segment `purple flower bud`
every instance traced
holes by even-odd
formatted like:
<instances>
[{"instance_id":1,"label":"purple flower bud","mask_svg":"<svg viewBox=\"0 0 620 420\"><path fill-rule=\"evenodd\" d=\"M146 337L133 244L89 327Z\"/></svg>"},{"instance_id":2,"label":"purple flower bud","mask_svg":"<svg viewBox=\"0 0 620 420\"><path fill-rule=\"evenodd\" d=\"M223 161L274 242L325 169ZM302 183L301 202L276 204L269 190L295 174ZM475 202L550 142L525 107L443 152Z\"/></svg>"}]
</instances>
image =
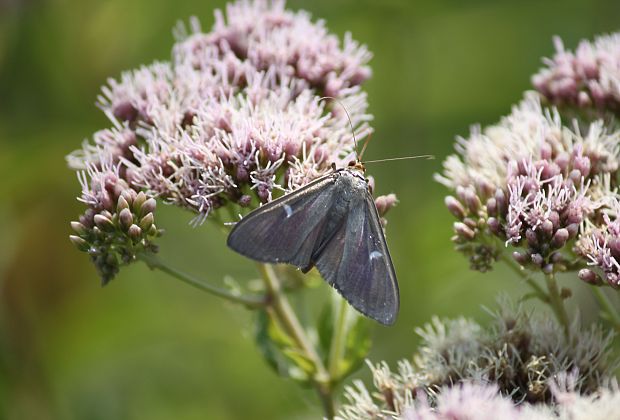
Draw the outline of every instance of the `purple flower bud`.
<instances>
[{"instance_id":1,"label":"purple flower bud","mask_svg":"<svg viewBox=\"0 0 620 420\"><path fill-rule=\"evenodd\" d=\"M125 197L121 194L121 196L119 196L117 203L117 212L119 212L123 210L123 209L127 209L129 208L129 204Z\"/></svg>"},{"instance_id":2,"label":"purple flower bud","mask_svg":"<svg viewBox=\"0 0 620 420\"><path fill-rule=\"evenodd\" d=\"M464 223L460 222L455 222L453 226L454 226L454 230L457 235L462 238L468 240L472 240L475 236L475 232L468 226Z\"/></svg>"},{"instance_id":3,"label":"purple flower bud","mask_svg":"<svg viewBox=\"0 0 620 420\"><path fill-rule=\"evenodd\" d=\"M476 229L478 226L477 222L473 219L469 217L465 217L467 218L463 219L463 223L464 223L472 229Z\"/></svg>"},{"instance_id":4,"label":"purple flower bud","mask_svg":"<svg viewBox=\"0 0 620 420\"><path fill-rule=\"evenodd\" d=\"M570 162L570 156L567 152L562 152L556 157L555 162L564 174L567 170Z\"/></svg>"},{"instance_id":5,"label":"purple flower bud","mask_svg":"<svg viewBox=\"0 0 620 420\"><path fill-rule=\"evenodd\" d=\"M250 195L244 194L237 200L237 203L242 207L247 207L251 204L252 200L252 198Z\"/></svg>"},{"instance_id":6,"label":"purple flower bud","mask_svg":"<svg viewBox=\"0 0 620 420\"><path fill-rule=\"evenodd\" d=\"M79 237L74 235L70 235L69 238L74 245L78 248L78 250L85 252L88 251L88 250L90 246L87 241Z\"/></svg>"},{"instance_id":7,"label":"purple flower bud","mask_svg":"<svg viewBox=\"0 0 620 420\"><path fill-rule=\"evenodd\" d=\"M129 227L133 224L133 215L129 209L130 208L125 208L120 211L119 216L119 220L120 224L123 229L123 230L127 231Z\"/></svg>"},{"instance_id":8,"label":"purple flower bud","mask_svg":"<svg viewBox=\"0 0 620 420\"><path fill-rule=\"evenodd\" d=\"M135 224L133 224L129 227L128 232L128 234L131 239L135 242L139 241L140 240L142 235L142 231L140 227Z\"/></svg>"},{"instance_id":9,"label":"purple flower bud","mask_svg":"<svg viewBox=\"0 0 620 420\"><path fill-rule=\"evenodd\" d=\"M115 227L111 220L103 215L97 213L94 217L94 221L97 227L103 231L107 232L111 232L115 230Z\"/></svg>"},{"instance_id":10,"label":"purple flower bud","mask_svg":"<svg viewBox=\"0 0 620 420\"><path fill-rule=\"evenodd\" d=\"M505 194L503 190L498 188L495 193L495 199L496 201L499 214L505 214L507 211L507 202Z\"/></svg>"},{"instance_id":11,"label":"purple flower bud","mask_svg":"<svg viewBox=\"0 0 620 420\"><path fill-rule=\"evenodd\" d=\"M548 220L551 221L553 228L553 229L557 229L559 227L560 223L560 217L557 211L551 211L548 216Z\"/></svg>"},{"instance_id":12,"label":"purple flower bud","mask_svg":"<svg viewBox=\"0 0 620 420\"><path fill-rule=\"evenodd\" d=\"M513 259L518 263L523 266L527 264L530 260L529 254L525 252L514 251L512 254Z\"/></svg>"},{"instance_id":13,"label":"purple flower bud","mask_svg":"<svg viewBox=\"0 0 620 420\"><path fill-rule=\"evenodd\" d=\"M136 191L132 189L125 189L121 194L121 195L126 202L130 205L132 204L135 199L137 195Z\"/></svg>"},{"instance_id":14,"label":"purple flower bud","mask_svg":"<svg viewBox=\"0 0 620 420\"><path fill-rule=\"evenodd\" d=\"M145 202L147 200L147 196L144 192L140 191L136 196L134 200L133 201L133 212L139 215L141 207Z\"/></svg>"},{"instance_id":15,"label":"purple flower bud","mask_svg":"<svg viewBox=\"0 0 620 420\"><path fill-rule=\"evenodd\" d=\"M492 197L487 200L486 206L487 210L487 214L491 216L497 216L498 214L498 210L497 203L496 199Z\"/></svg>"},{"instance_id":16,"label":"purple flower bud","mask_svg":"<svg viewBox=\"0 0 620 420\"><path fill-rule=\"evenodd\" d=\"M528 228L525 233L526 239L528 243L529 246L536 248L539 244L537 235L535 231L530 228Z\"/></svg>"},{"instance_id":17,"label":"purple flower bud","mask_svg":"<svg viewBox=\"0 0 620 420\"><path fill-rule=\"evenodd\" d=\"M481 204L479 197L478 197L473 189L467 189L465 193L465 202L469 210L472 214L476 214L480 208Z\"/></svg>"},{"instance_id":18,"label":"purple flower bud","mask_svg":"<svg viewBox=\"0 0 620 420\"><path fill-rule=\"evenodd\" d=\"M398 203L398 201L395 194L389 194L387 195L380 196L375 199L375 205L378 211L380 217L382 217L393 207Z\"/></svg>"},{"instance_id":19,"label":"purple flower bud","mask_svg":"<svg viewBox=\"0 0 620 420\"><path fill-rule=\"evenodd\" d=\"M544 262L544 258L539 254L537 253L535 253L531 255L531 260L534 265L536 265L540 267L542 266Z\"/></svg>"},{"instance_id":20,"label":"purple flower bud","mask_svg":"<svg viewBox=\"0 0 620 420\"><path fill-rule=\"evenodd\" d=\"M579 231L579 225L576 223L575 223L568 225L566 228L569 234L569 238L573 238L576 237L576 236Z\"/></svg>"},{"instance_id":21,"label":"purple flower bud","mask_svg":"<svg viewBox=\"0 0 620 420\"><path fill-rule=\"evenodd\" d=\"M620 260L620 238L618 237L611 237L608 241L608 246L611 252L611 255L618 260Z\"/></svg>"},{"instance_id":22,"label":"purple flower bud","mask_svg":"<svg viewBox=\"0 0 620 420\"><path fill-rule=\"evenodd\" d=\"M131 122L137 119L138 115L138 111L131 103L126 101L127 102L122 102L118 104L114 107L113 112L114 117L121 121L127 121Z\"/></svg>"},{"instance_id":23,"label":"purple flower bud","mask_svg":"<svg viewBox=\"0 0 620 420\"><path fill-rule=\"evenodd\" d=\"M553 233L553 223L549 220L545 220L540 224L540 229L547 239L552 237Z\"/></svg>"},{"instance_id":24,"label":"purple flower bud","mask_svg":"<svg viewBox=\"0 0 620 420\"><path fill-rule=\"evenodd\" d=\"M566 243L570 236L568 230L565 228L560 228L554 234L551 242L551 246L556 249L563 247Z\"/></svg>"},{"instance_id":25,"label":"purple flower bud","mask_svg":"<svg viewBox=\"0 0 620 420\"><path fill-rule=\"evenodd\" d=\"M152 213L156 208L156 200L153 198L148 198L142 205L140 209L140 211L138 215L140 217L149 213Z\"/></svg>"},{"instance_id":26,"label":"purple flower bud","mask_svg":"<svg viewBox=\"0 0 620 420\"><path fill-rule=\"evenodd\" d=\"M587 283L592 285L599 286L603 284L603 281L599 275L590 269L586 268L582 269L578 272L578 277L583 281Z\"/></svg>"},{"instance_id":27,"label":"purple flower bud","mask_svg":"<svg viewBox=\"0 0 620 420\"><path fill-rule=\"evenodd\" d=\"M266 203L269 199L270 195L269 189L264 185L260 184L257 188L257 194L259 198L259 199L262 203Z\"/></svg>"},{"instance_id":28,"label":"purple flower bud","mask_svg":"<svg viewBox=\"0 0 620 420\"><path fill-rule=\"evenodd\" d=\"M455 197L451 196L445 196L444 202L449 211L458 219L461 220L465 217L465 210L462 205Z\"/></svg>"},{"instance_id":29,"label":"purple flower bud","mask_svg":"<svg viewBox=\"0 0 620 420\"><path fill-rule=\"evenodd\" d=\"M139 224L140 228L144 230L144 231L148 231L153 224L154 222L154 217L153 213L149 213L143 217L140 221Z\"/></svg>"},{"instance_id":30,"label":"purple flower bud","mask_svg":"<svg viewBox=\"0 0 620 420\"><path fill-rule=\"evenodd\" d=\"M542 267L542 269L543 273L548 274L549 274L553 273L554 269L554 265L550 263L546 264Z\"/></svg>"},{"instance_id":31,"label":"purple flower bud","mask_svg":"<svg viewBox=\"0 0 620 420\"><path fill-rule=\"evenodd\" d=\"M496 235L500 235L501 233L501 228L500 223L497 218L491 217L487 219L487 225L489 229L492 233Z\"/></svg>"},{"instance_id":32,"label":"purple flower bud","mask_svg":"<svg viewBox=\"0 0 620 420\"><path fill-rule=\"evenodd\" d=\"M579 171L584 178L587 177L590 173L591 168L591 164L590 159L586 156L576 156L573 165L575 169Z\"/></svg>"},{"instance_id":33,"label":"purple flower bud","mask_svg":"<svg viewBox=\"0 0 620 420\"><path fill-rule=\"evenodd\" d=\"M606 272L606 278L607 282L612 288L616 289L620 288L620 285L619 278L618 274L610 272Z\"/></svg>"}]
</instances>

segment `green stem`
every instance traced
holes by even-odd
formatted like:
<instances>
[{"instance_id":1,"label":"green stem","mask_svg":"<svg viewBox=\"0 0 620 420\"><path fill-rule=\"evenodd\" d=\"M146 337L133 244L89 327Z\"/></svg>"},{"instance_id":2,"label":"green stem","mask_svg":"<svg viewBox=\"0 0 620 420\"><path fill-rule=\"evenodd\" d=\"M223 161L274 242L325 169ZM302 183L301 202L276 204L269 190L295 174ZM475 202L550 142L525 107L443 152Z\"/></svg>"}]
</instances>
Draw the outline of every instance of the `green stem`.
<instances>
[{"instance_id":1,"label":"green stem","mask_svg":"<svg viewBox=\"0 0 620 420\"><path fill-rule=\"evenodd\" d=\"M269 305L272 310L274 315L277 320L307 358L312 361L316 369L315 375L313 379L313 383L319 395L327 418L330 419L334 417L335 411L333 396L333 390L331 386L330 376L317 352L312 344L289 302L285 295L279 280L271 265L258 263L258 268L263 278L269 297Z\"/></svg>"},{"instance_id":2,"label":"green stem","mask_svg":"<svg viewBox=\"0 0 620 420\"><path fill-rule=\"evenodd\" d=\"M347 302L343 299L339 297L340 305L336 322L332 337L329 355L329 364L328 369L330 378L334 382L338 381L339 377L339 368L341 359L343 355L344 349L346 330L346 324L348 308Z\"/></svg>"},{"instance_id":3,"label":"green stem","mask_svg":"<svg viewBox=\"0 0 620 420\"><path fill-rule=\"evenodd\" d=\"M559 322L563 327L566 339L570 342L570 324L566 309L555 278L555 275L552 273L545 276L548 291L549 303Z\"/></svg>"},{"instance_id":4,"label":"green stem","mask_svg":"<svg viewBox=\"0 0 620 420\"><path fill-rule=\"evenodd\" d=\"M608 316L608 320L612 323L615 329L620 332L620 315L616 309L610 301L608 297L600 287L596 286L592 286L593 293L597 300L600 306Z\"/></svg>"},{"instance_id":5,"label":"green stem","mask_svg":"<svg viewBox=\"0 0 620 420\"><path fill-rule=\"evenodd\" d=\"M241 304L250 309L254 309L266 306L267 302L266 297L252 296L246 296L234 294L226 290L198 280L193 277L174 268L169 266L158 258L154 253L140 253L136 257L147 264L150 269L157 269L168 274L177 279L196 288L218 297L223 298L231 302Z\"/></svg>"}]
</instances>

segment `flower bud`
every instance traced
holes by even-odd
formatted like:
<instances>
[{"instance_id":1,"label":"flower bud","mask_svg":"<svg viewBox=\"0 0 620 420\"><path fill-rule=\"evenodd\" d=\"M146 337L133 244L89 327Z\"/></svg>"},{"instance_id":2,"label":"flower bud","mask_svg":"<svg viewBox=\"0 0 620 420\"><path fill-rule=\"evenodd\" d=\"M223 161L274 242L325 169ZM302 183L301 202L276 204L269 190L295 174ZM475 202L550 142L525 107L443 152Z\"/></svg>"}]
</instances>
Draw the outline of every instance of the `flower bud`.
<instances>
[{"instance_id":1,"label":"flower bud","mask_svg":"<svg viewBox=\"0 0 620 420\"><path fill-rule=\"evenodd\" d=\"M101 231L110 232L114 231L116 229L114 225L110 219L105 216L101 214L96 214L94 217L94 221L96 225Z\"/></svg>"},{"instance_id":2,"label":"flower bud","mask_svg":"<svg viewBox=\"0 0 620 420\"><path fill-rule=\"evenodd\" d=\"M494 217L490 217L486 222L489 229L493 234L498 235L501 233L500 227L501 228L499 221L495 218Z\"/></svg>"},{"instance_id":3,"label":"flower bud","mask_svg":"<svg viewBox=\"0 0 620 420\"><path fill-rule=\"evenodd\" d=\"M72 221L71 223L71 227L78 235L82 236L86 234L87 232L87 228L81 223L76 221Z\"/></svg>"},{"instance_id":4,"label":"flower bud","mask_svg":"<svg viewBox=\"0 0 620 420\"><path fill-rule=\"evenodd\" d=\"M551 241L551 245L556 249L563 247L566 243L570 236L568 230L565 228L559 228L555 233Z\"/></svg>"},{"instance_id":5,"label":"flower bud","mask_svg":"<svg viewBox=\"0 0 620 420\"><path fill-rule=\"evenodd\" d=\"M123 209L127 209L129 208L129 204L126 198L122 195L120 195L117 204L117 212L121 212Z\"/></svg>"},{"instance_id":6,"label":"flower bud","mask_svg":"<svg viewBox=\"0 0 620 420\"><path fill-rule=\"evenodd\" d=\"M69 238L74 245L78 248L78 250L85 252L89 250L90 246L87 241L79 237L74 235L70 235Z\"/></svg>"},{"instance_id":7,"label":"flower bud","mask_svg":"<svg viewBox=\"0 0 620 420\"><path fill-rule=\"evenodd\" d=\"M487 210L487 214L491 216L497 216L498 212L497 202L495 198L492 197L487 200L486 206Z\"/></svg>"},{"instance_id":8,"label":"flower bud","mask_svg":"<svg viewBox=\"0 0 620 420\"><path fill-rule=\"evenodd\" d=\"M154 222L154 217L153 213L149 213L141 219L139 223L140 228L146 231L148 231L153 224Z\"/></svg>"},{"instance_id":9,"label":"flower bud","mask_svg":"<svg viewBox=\"0 0 620 420\"><path fill-rule=\"evenodd\" d=\"M380 217L383 217L390 209L396 205L398 201L395 194L387 194L389 195L380 196L375 199L375 205Z\"/></svg>"},{"instance_id":10,"label":"flower bud","mask_svg":"<svg viewBox=\"0 0 620 420\"><path fill-rule=\"evenodd\" d=\"M586 268L582 269L578 272L578 277L583 281L589 284L599 286L603 284L603 282L600 276L596 273L590 269Z\"/></svg>"},{"instance_id":11,"label":"flower bud","mask_svg":"<svg viewBox=\"0 0 620 420\"><path fill-rule=\"evenodd\" d=\"M237 200L238 204L242 207L247 207L251 204L252 198L250 195L244 194Z\"/></svg>"},{"instance_id":12,"label":"flower bud","mask_svg":"<svg viewBox=\"0 0 620 420\"><path fill-rule=\"evenodd\" d=\"M133 223L133 215L129 209L130 208L123 208L120 212L118 218L119 216L119 221L122 228L126 231Z\"/></svg>"},{"instance_id":13,"label":"flower bud","mask_svg":"<svg viewBox=\"0 0 620 420\"><path fill-rule=\"evenodd\" d=\"M522 266L527 264L529 262L529 258L527 253L525 252L514 251L512 254L513 259Z\"/></svg>"},{"instance_id":14,"label":"flower bud","mask_svg":"<svg viewBox=\"0 0 620 420\"><path fill-rule=\"evenodd\" d=\"M455 222L454 225L454 230L456 234L460 237L464 239L471 240L475 237L475 232L468 226L464 223L460 222Z\"/></svg>"},{"instance_id":15,"label":"flower bud","mask_svg":"<svg viewBox=\"0 0 620 420\"><path fill-rule=\"evenodd\" d=\"M569 238L574 238L577 234L579 230L579 225L576 223L571 223L573 224L569 224L566 228L569 234Z\"/></svg>"},{"instance_id":16,"label":"flower bud","mask_svg":"<svg viewBox=\"0 0 620 420\"><path fill-rule=\"evenodd\" d=\"M542 231L546 238L551 238L553 234L553 223L549 220L545 220L541 223L540 227Z\"/></svg>"},{"instance_id":17,"label":"flower bud","mask_svg":"<svg viewBox=\"0 0 620 420\"><path fill-rule=\"evenodd\" d=\"M539 244L536 232L532 229L528 228L525 233L526 239L528 243L529 246L536 248Z\"/></svg>"},{"instance_id":18,"label":"flower bud","mask_svg":"<svg viewBox=\"0 0 620 420\"><path fill-rule=\"evenodd\" d=\"M540 267L544 263L544 259L541 254L535 253L531 255L531 259L532 263Z\"/></svg>"},{"instance_id":19,"label":"flower bud","mask_svg":"<svg viewBox=\"0 0 620 420\"><path fill-rule=\"evenodd\" d=\"M140 209L139 216L140 217L141 217L149 213L151 213L155 210L156 206L156 200L153 198L148 198L142 205Z\"/></svg>"},{"instance_id":20,"label":"flower bud","mask_svg":"<svg viewBox=\"0 0 620 420\"><path fill-rule=\"evenodd\" d=\"M142 231L139 226L135 225L137 224L133 224L129 227L128 232L128 234L131 239L135 242L136 242L141 239Z\"/></svg>"},{"instance_id":21,"label":"flower bud","mask_svg":"<svg viewBox=\"0 0 620 420\"><path fill-rule=\"evenodd\" d=\"M444 202L449 211L458 219L461 220L465 217L465 210L462 205L455 197L451 196L445 196Z\"/></svg>"},{"instance_id":22,"label":"flower bud","mask_svg":"<svg viewBox=\"0 0 620 420\"><path fill-rule=\"evenodd\" d=\"M148 198L144 192L140 191L136 196L134 200L133 201L133 212L137 214L139 214L142 206Z\"/></svg>"}]
</instances>

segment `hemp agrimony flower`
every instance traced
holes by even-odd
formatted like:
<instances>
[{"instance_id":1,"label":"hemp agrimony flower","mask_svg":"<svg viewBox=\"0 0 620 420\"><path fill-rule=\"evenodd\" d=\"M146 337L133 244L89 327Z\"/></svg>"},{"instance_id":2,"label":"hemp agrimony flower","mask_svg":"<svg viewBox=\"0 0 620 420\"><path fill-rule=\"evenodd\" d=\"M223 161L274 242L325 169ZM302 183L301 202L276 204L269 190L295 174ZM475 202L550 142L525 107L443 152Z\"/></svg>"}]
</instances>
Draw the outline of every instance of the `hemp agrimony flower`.
<instances>
[{"instance_id":1,"label":"hemp agrimony flower","mask_svg":"<svg viewBox=\"0 0 620 420\"><path fill-rule=\"evenodd\" d=\"M357 139L363 139L369 132L366 95L359 87L370 76L369 61L371 54L347 34L343 43L326 30L323 21L312 22L307 12L292 12L284 9L284 1L237 1L228 5L226 15L217 10L215 25L210 32L202 32L197 20L193 18L189 32L182 24L176 30L177 41L173 48L171 62L156 62L122 74L120 80L109 79L97 103L111 121L111 127L98 132L77 151L68 156L69 165L79 171L84 189L83 196L95 196L102 181L112 197L108 197L105 206L82 199L90 207L85 218L109 219L114 225L119 191L131 191L185 208L196 214L194 221L199 224L217 209L227 205L236 215L241 207L255 207L285 192L295 189L326 173L334 162L341 167L354 153L354 140L347 115L340 104L346 108ZM82 234L77 246L111 262L98 265L107 283L119 267L106 248L109 241L124 241L123 237L106 239L94 249ZM136 252L125 249L119 254L123 262L130 262ZM396 200L379 199L385 212ZM150 235L142 248L152 249ZM332 100L322 100L323 95L337 98L339 104ZM110 230L109 237L119 232ZM122 220L129 220L126 211Z\"/></svg>"},{"instance_id":2,"label":"hemp agrimony flower","mask_svg":"<svg viewBox=\"0 0 620 420\"><path fill-rule=\"evenodd\" d=\"M342 419L384 418L421 419L444 419L450 413L455 418L538 418L524 415L535 415L554 420L556 411L569 413L573 400L596 401L596 396L613 393L615 400L620 394L616 388L606 388L613 383L609 376L618 364L611 357L612 334L605 333L598 327L582 328L576 320L571 326L571 336L580 338L573 343L565 339L562 326L552 319L526 312L520 307L514 308L504 303L501 310L493 314L492 326L485 328L473 321L460 318L453 320L435 320L416 330L423 340L413 357L413 363L406 359L400 361L395 372L391 371L387 363L369 364L373 375L373 385L376 391L371 393L361 381L357 381L345 391L349 403L339 412ZM570 378L568 389L557 382L560 378ZM562 392L569 392L572 398L562 397Z\"/></svg>"},{"instance_id":3,"label":"hemp agrimony flower","mask_svg":"<svg viewBox=\"0 0 620 420\"><path fill-rule=\"evenodd\" d=\"M564 122L556 109L543 107L538 96L529 92L522 102L497 124L482 130L475 128L468 139L458 138L456 147L458 154L445 159L443 173L435 178L457 194L446 198L447 208L459 219L454 225L455 235L453 239L459 249L469 255L473 268L483 271L489 269L505 245L514 248L513 257L520 265L550 273L585 266L592 258L575 263L572 246L585 234L580 227L586 222L600 228L604 209L615 194L616 176L620 160L619 151L620 133L607 130L600 120L581 125ZM585 251L577 249L576 255L590 255Z\"/></svg>"},{"instance_id":4,"label":"hemp agrimony flower","mask_svg":"<svg viewBox=\"0 0 620 420\"><path fill-rule=\"evenodd\" d=\"M565 50L562 40L558 37L554 37L554 41L556 52L553 58L544 60L545 67L532 77L532 82L535 87L550 103L561 107L610 112L617 114L620 112L620 33L615 33L610 35L598 36L593 42L582 40L574 52Z\"/></svg>"}]
</instances>

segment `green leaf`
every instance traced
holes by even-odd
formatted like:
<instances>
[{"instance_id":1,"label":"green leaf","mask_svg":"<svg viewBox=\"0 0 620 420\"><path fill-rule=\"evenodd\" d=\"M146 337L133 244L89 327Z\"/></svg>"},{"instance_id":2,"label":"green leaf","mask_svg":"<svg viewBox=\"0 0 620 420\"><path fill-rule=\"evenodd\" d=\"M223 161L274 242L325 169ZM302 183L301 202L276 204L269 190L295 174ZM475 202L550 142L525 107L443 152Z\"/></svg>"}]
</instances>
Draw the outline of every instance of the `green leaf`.
<instances>
[{"instance_id":1,"label":"green leaf","mask_svg":"<svg viewBox=\"0 0 620 420\"><path fill-rule=\"evenodd\" d=\"M266 310L259 310L256 322L256 331L255 338L260 351L263 356L269 365L275 370L278 375L291 378L303 384L309 384L311 379L316 371L316 367L312 361L299 349L291 339L278 325L269 315Z\"/></svg>"},{"instance_id":2,"label":"green leaf","mask_svg":"<svg viewBox=\"0 0 620 420\"><path fill-rule=\"evenodd\" d=\"M336 380L342 380L360 367L368 354L371 347L372 341L370 337L370 331L369 322L363 317L356 314L356 319L352 320L350 324L351 326L347 332L346 341L344 352L338 371L338 376Z\"/></svg>"}]
</instances>

